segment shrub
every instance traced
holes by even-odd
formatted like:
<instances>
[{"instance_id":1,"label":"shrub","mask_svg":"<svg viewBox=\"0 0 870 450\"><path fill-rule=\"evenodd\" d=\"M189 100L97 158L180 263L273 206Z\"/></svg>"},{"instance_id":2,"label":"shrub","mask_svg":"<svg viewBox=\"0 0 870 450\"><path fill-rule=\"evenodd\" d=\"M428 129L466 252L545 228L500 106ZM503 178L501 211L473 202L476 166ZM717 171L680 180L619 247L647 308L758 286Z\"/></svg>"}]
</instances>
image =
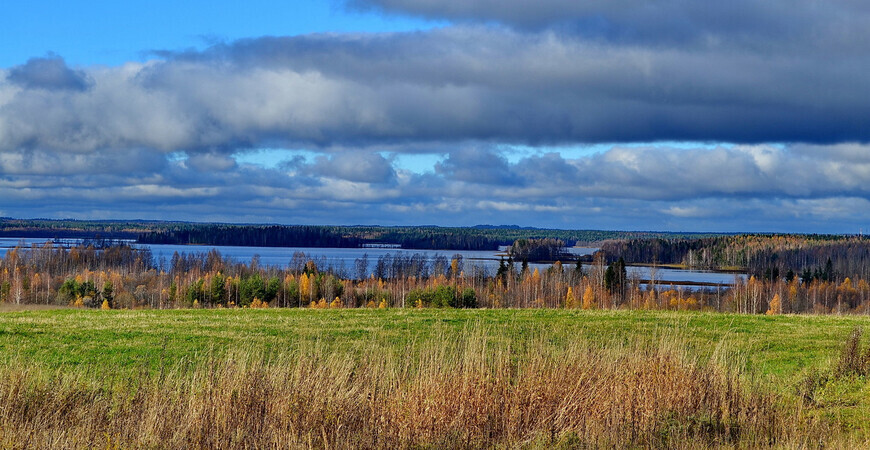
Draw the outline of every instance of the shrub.
<instances>
[{"instance_id":1,"label":"shrub","mask_svg":"<svg viewBox=\"0 0 870 450\"><path fill-rule=\"evenodd\" d=\"M456 287L448 286L438 286L433 288L415 289L409 292L406 297L406 304L410 307L429 307L442 308L446 307L455 308L477 308L476 292L471 288L466 288L462 290Z\"/></svg>"}]
</instances>

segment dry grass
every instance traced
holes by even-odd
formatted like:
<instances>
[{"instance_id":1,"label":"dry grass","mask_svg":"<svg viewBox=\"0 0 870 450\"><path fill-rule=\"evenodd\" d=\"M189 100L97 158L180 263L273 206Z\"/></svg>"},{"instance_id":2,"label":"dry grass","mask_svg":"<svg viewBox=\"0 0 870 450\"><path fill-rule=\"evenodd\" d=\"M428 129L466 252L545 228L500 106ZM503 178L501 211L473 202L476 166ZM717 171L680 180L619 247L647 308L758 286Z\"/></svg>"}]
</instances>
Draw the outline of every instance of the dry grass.
<instances>
[{"instance_id":1,"label":"dry grass","mask_svg":"<svg viewBox=\"0 0 870 450\"><path fill-rule=\"evenodd\" d=\"M652 346L565 347L534 336L521 344L500 339L496 331L475 325L458 336L442 333L423 343L412 342L400 350L390 350L374 342L358 352L334 352L316 344L289 353L265 355L241 352L195 364L184 362L122 381L107 375L60 370L53 372L12 363L0 368L0 447L21 448L121 447L174 448L398 448L421 447L454 448L509 447L753 447L773 445L806 445L828 432L802 420L799 411L783 412L783 403L753 386L726 364L693 360L673 338Z\"/></svg>"}]
</instances>

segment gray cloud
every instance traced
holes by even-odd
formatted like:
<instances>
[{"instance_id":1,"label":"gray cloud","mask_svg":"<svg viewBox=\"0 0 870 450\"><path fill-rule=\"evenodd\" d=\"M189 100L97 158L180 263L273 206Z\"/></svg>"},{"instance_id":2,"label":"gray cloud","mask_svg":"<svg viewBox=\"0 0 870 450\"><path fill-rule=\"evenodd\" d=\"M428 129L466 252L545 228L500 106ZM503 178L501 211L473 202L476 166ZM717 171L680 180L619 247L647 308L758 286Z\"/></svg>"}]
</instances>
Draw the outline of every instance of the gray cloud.
<instances>
[{"instance_id":1,"label":"gray cloud","mask_svg":"<svg viewBox=\"0 0 870 450\"><path fill-rule=\"evenodd\" d=\"M870 129L863 118L870 114L869 58L866 54L843 56L826 48L774 52L758 49L662 47L599 42L551 31L523 32L487 27L450 27L426 32L354 35L320 35L246 40L210 48L203 52L172 55L167 60L109 68L84 68L93 84L87 91L18 90L14 82L0 83L0 151L24 148L82 151L110 148L149 148L161 151L227 152L260 147L337 147L412 146L479 141L535 145L604 142L645 142L663 140L826 143L870 140Z\"/></svg>"},{"instance_id":2,"label":"gray cloud","mask_svg":"<svg viewBox=\"0 0 870 450\"><path fill-rule=\"evenodd\" d=\"M166 166L167 162L163 156L146 151L130 150L111 150L85 154L22 150L14 151L0 152L0 175L11 176L26 176L31 175L53 177L62 177L70 175L101 176L116 174L138 174L159 172Z\"/></svg>"},{"instance_id":3,"label":"gray cloud","mask_svg":"<svg viewBox=\"0 0 870 450\"><path fill-rule=\"evenodd\" d=\"M514 175L506 159L487 148L473 148L467 147L450 153L447 159L435 165L435 171L450 180L481 184L516 185L522 181Z\"/></svg>"},{"instance_id":4,"label":"gray cloud","mask_svg":"<svg viewBox=\"0 0 870 450\"><path fill-rule=\"evenodd\" d=\"M59 57L39 58L0 72L0 192L3 214L26 216L118 217L310 223L508 223L575 228L849 231L870 219L870 130L865 119L870 113L870 54L866 52L868 8L857 1L699 3L685 0L594 2L359 0L357 6L455 21L453 25L420 32L320 34L240 40L199 51L160 54L162 59L113 67L70 67ZM257 148L302 149L315 157L298 157L269 168L236 163L232 155ZM391 155L423 153L444 158L421 171L396 168ZM583 143L622 143L597 154L573 158L567 149ZM701 148L666 147L664 141L721 142ZM517 159L509 150L516 145L542 149L538 154Z\"/></svg>"},{"instance_id":5,"label":"gray cloud","mask_svg":"<svg viewBox=\"0 0 870 450\"><path fill-rule=\"evenodd\" d=\"M8 73L7 78L12 83L28 89L85 91L89 86L90 82L84 71L70 69L62 58L58 56L50 56L43 58L31 58L25 64L11 68Z\"/></svg>"},{"instance_id":6,"label":"gray cloud","mask_svg":"<svg viewBox=\"0 0 870 450\"><path fill-rule=\"evenodd\" d=\"M478 223L509 223L560 227L748 231L854 231L870 220L870 164L865 155L870 149L857 143L817 148L813 151L787 146L722 146L715 148L617 147L601 153L571 159L552 152L509 161L498 155L497 148L482 144L455 149L428 172L420 174L392 168L389 160L376 153L330 154L269 169L247 164L223 171L220 155L197 155L178 160L151 153L78 154L0 153L0 196L4 197L3 213L19 216L78 217L133 217L191 220L249 221L297 223L423 223L471 225ZM218 162L214 170L194 165L191 161ZM838 148L850 148L854 157L843 158Z\"/></svg>"},{"instance_id":7,"label":"gray cloud","mask_svg":"<svg viewBox=\"0 0 870 450\"><path fill-rule=\"evenodd\" d=\"M546 198L550 196L570 198L574 196L603 198L641 199L655 201L680 201L706 198L759 199L787 198L798 199L815 199L835 197L870 197L870 163L865 156L856 154L854 158L846 159L835 153L826 154L827 147L815 147L819 151L808 155L788 147L760 145L691 149L659 147L616 147L606 152L578 159L565 159L554 153L522 159L508 169L518 178L524 180L523 184L505 183L505 189L517 198ZM852 147L870 150L867 146L853 144Z\"/></svg>"},{"instance_id":8,"label":"gray cloud","mask_svg":"<svg viewBox=\"0 0 870 450\"><path fill-rule=\"evenodd\" d=\"M390 162L378 153L364 152L347 152L339 155L325 156L320 156L310 169L312 173L323 177L341 179L354 182L371 183L383 183L393 180L396 174Z\"/></svg>"},{"instance_id":9,"label":"gray cloud","mask_svg":"<svg viewBox=\"0 0 870 450\"><path fill-rule=\"evenodd\" d=\"M648 45L687 46L739 46L760 49L778 49L811 46L837 46L841 52L846 50L862 52L860 36L867 37L866 24L870 10L864 1L838 0L821 3L811 0L774 0L768 1L738 0L727 2L699 2L691 0L662 0L651 2L640 0L595 0L591 1L543 0L532 2L521 0L490 0L474 1L452 0L347 0L347 4L352 8L412 15L435 19L444 19L456 22L487 23L496 22L524 30L555 29L590 39Z\"/></svg>"},{"instance_id":10,"label":"gray cloud","mask_svg":"<svg viewBox=\"0 0 870 450\"><path fill-rule=\"evenodd\" d=\"M237 166L236 161L232 158L223 154L207 153L191 154L186 161L187 165L196 170L201 171L224 171L232 169Z\"/></svg>"}]
</instances>

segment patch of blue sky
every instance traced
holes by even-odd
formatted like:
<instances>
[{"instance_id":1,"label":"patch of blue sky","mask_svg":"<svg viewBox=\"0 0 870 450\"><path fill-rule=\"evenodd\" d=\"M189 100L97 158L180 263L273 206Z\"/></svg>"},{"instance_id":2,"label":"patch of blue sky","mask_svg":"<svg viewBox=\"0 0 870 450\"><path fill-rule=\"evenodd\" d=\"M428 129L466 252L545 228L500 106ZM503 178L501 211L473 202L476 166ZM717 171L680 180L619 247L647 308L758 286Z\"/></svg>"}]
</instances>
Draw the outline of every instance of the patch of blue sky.
<instances>
[{"instance_id":1,"label":"patch of blue sky","mask_svg":"<svg viewBox=\"0 0 870 450\"><path fill-rule=\"evenodd\" d=\"M426 154L383 154L384 157L392 161L393 167L397 169L419 174L426 173L433 173L435 165L441 162L446 158L446 154L428 153Z\"/></svg>"},{"instance_id":2,"label":"patch of blue sky","mask_svg":"<svg viewBox=\"0 0 870 450\"><path fill-rule=\"evenodd\" d=\"M188 156L185 152L179 152L181 151L177 152L173 152L166 155L167 160L171 162L174 162L183 161L187 160Z\"/></svg>"},{"instance_id":3,"label":"patch of blue sky","mask_svg":"<svg viewBox=\"0 0 870 450\"><path fill-rule=\"evenodd\" d=\"M181 2L170 0L93 0L82 2L63 0L4 1L0 22L0 41L5 49L0 54L0 67L11 67L25 62L30 58L52 53L62 56L72 65L119 65L127 62L154 59L154 50L173 50L202 49L213 43L268 35L283 36L323 32L390 32L418 30L441 26L442 22L404 17L387 16L374 12L350 11L337 1L311 0L278 1L270 0L250 0L243 2L224 0L188 0Z\"/></svg>"}]
</instances>

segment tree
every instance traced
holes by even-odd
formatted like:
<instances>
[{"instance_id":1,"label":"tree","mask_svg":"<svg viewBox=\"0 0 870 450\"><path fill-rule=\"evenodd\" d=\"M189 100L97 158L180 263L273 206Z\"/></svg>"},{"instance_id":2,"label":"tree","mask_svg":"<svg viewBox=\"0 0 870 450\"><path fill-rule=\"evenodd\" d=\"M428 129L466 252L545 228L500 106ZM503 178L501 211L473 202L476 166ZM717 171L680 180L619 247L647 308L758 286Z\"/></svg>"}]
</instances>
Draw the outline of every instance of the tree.
<instances>
[{"instance_id":1,"label":"tree","mask_svg":"<svg viewBox=\"0 0 870 450\"><path fill-rule=\"evenodd\" d=\"M226 281L221 273L217 273L214 277L212 277L210 288L210 297L212 302L216 304L226 304Z\"/></svg>"},{"instance_id":2,"label":"tree","mask_svg":"<svg viewBox=\"0 0 870 450\"><path fill-rule=\"evenodd\" d=\"M834 276L833 266L831 258L828 258L825 267L823 274L823 279L826 281L833 281L835 274Z\"/></svg>"},{"instance_id":3,"label":"tree","mask_svg":"<svg viewBox=\"0 0 870 450\"><path fill-rule=\"evenodd\" d=\"M284 285L284 299L285 306L289 306L288 299L295 300L300 299L300 292L299 283L289 274L285 276ZM301 305L301 302L298 304Z\"/></svg>"},{"instance_id":4,"label":"tree","mask_svg":"<svg viewBox=\"0 0 870 450\"><path fill-rule=\"evenodd\" d=\"M507 275L508 269L506 264L504 258L500 258L499 266L496 275L496 279L500 281L503 287L506 287L507 283Z\"/></svg>"},{"instance_id":5,"label":"tree","mask_svg":"<svg viewBox=\"0 0 870 450\"><path fill-rule=\"evenodd\" d=\"M612 293L618 292L621 294L625 285L627 278L626 268L624 259L621 257L614 263L609 264L605 272L604 277L605 288Z\"/></svg>"},{"instance_id":6,"label":"tree","mask_svg":"<svg viewBox=\"0 0 870 450\"><path fill-rule=\"evenodd\" d=\"M567 287L567 292L565 298L565 308L569 308L572 309L578 307L577 302L573 294L573 291L571 286Z\"/></svg>"},{"instance_id":7,"label":"tree","mask_svg":"<svg viewBox=\"0 0 870 450\"><path fill-rule=\"evenodd\" d=\"M767 315L774 315L782 313L782 303L779 294L775 294L773 298L769 304L769 308L766 312Z\"/></svg>"},{"instance_id":8,"label":"tree","mask_svg":"<svg viewBox=\"0 0 870 450\"><path fill-rule=\"evenodd\" d=\"M456 278L462 271L462 258L463 258L461 254L455 254L452 259L450 265L451 277Z\"/></svg>"},{"instance_id":9,"label":"tree","mask_svg":"<svg viewBox=\"0 0 870 450\"><path fill-rule=\"evenodd\" d=\"M590 309L596 306L595 300L595 296L593 290L591 286L587 286L583 295L583 299L582 308L585 309Z\"/></svg>"},{"instance_id":10,"label":"tree","mask_svg":"<svg viewBox=\"0 0 870 450\"><path fill-rule=\"evenodd\" d=\"M609 264L605 272L604 277L604 284L606 289L611 292L615 291L616 285L616 273L613 264Z\"/></svg>"},{"instance_id":11,"label":"tree","mask_svg":"<svg viewBox=\"0 0 870 450\"><path fill-rule=\"evenodd\" d=\"M534 262L551 261L555 261L564 257L565 242L557 239L547 238L545 239L518 239L510 246L509 255L514 258Z\"/></svg>"},{"instance_id":12,"label":"tree","mask_svg":"<svg viewBox=\"0 0 870 450\"><path fill-rule=\"evenodd\" d=\"M476 293L474 289L470 288L465 288L462 292L462 308L477 308L477 300Z\"/></svg>"},{"instance_id":13,"label":"tree","mask_svg":"<svg viewBox=\"0 0 870 450\"><path fill-rule=\"evenodd\" d=\"M305 299L303 300L309 301L312 296L310 279L307 273L303 273L300 277L299 284L299 290L300 300Z\"/></svg>"},{"instance_id":14,"label":"tree","mask_svg":"<svg viewBox=\"0 0 870 450\"><path fill-rule=\"evenodd\" d=\"M106 305L110 307L113 303L114 299L113 289L113 285L111 281L107 280L104 284L102 292L102 297Z\"/></svg>"},{"instance_id":15,"label":"tree","mask_svg":"<svg viewBox=\"0 0 870 450\"><path fill-rule=\"evenodd\" d=\"M266 286L265 293L263 300L267 303L269 303L276 299L281 288L281 280L277 277L271 277L268 282Z\"/></svg>"}]
</instances>

